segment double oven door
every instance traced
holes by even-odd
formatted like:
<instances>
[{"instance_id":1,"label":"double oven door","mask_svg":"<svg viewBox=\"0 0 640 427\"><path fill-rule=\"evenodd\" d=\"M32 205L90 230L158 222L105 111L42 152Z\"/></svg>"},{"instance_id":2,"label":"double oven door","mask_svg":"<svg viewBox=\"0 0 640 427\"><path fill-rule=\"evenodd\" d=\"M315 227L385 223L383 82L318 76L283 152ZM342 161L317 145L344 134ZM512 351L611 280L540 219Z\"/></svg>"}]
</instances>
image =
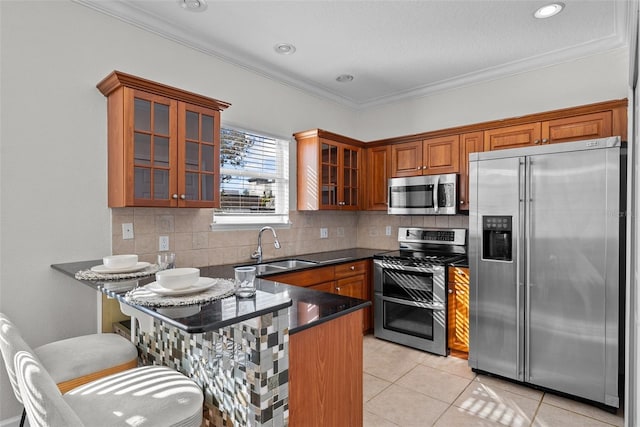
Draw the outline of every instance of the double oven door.
<instances>
[{"instance_id":1,"label":"double oven door","mask_svg":"<svg viewBox=\"0 0 640 427\"><path fill-rule=\"evenodd\" d=\"M391 260L383 259L374 259L374 335L379 338L444 356L447 356L446 339L446 309L445 266L432 263L398 259Z\"/></svg>"}]
</instances>

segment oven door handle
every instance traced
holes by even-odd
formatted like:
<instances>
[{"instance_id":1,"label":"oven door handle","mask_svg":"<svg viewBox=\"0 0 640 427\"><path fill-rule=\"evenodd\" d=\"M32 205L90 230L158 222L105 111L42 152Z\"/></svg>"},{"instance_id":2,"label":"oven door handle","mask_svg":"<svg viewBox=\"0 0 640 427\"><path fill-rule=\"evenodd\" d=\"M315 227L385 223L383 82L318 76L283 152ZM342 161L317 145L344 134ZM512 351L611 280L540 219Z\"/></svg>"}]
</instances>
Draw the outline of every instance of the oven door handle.
<instances>
[{"instance_id":1,"label":"oven door handle","mask_svg":"<svg viewBox=\"0 0 640 427\"><path fill-rule=\"evenodd\" d=\"M446 308L443 303L431 303L416 301L411 301L397 298L382 296L382 300L385 301L403 305L409 305L413 306L432 310L437 311L444 311Z\"/></svg>"},{"instance_id":2,"label":"oven door handle","mask_svg":"<svg viewBox=\"0 0 640 427\"><path fill-rule=\"evenodd\" d=\"M399 264L392 264L376 263L383 269L389 271L389 270L403 272L410 271L408 272L430 273L442 271L444 270L444 267L439 265L434 265L423 267L418 267Z\"/></svg>"}]
</instances>

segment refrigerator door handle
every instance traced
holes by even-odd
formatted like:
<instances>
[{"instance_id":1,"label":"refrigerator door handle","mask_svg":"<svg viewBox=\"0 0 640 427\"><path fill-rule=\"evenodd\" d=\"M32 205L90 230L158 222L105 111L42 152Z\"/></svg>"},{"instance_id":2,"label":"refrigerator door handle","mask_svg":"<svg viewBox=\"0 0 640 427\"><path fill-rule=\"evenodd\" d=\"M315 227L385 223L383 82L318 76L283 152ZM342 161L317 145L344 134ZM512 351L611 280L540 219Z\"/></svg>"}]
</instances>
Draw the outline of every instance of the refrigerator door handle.
<instances>
[{"instance_id":1,"label":"refrigerator door handle","mask_svg":"<svg viewBox=\"0 0 640 427\"><path fill-rule=\"evenodd\" d=\"M533 201L532 193L533 189L533 180L531 179L532 167L532 161L528 156L526 159L526 166L527 168L526 173L528 184L528 201L531 202ZM528 223L529 222L529 218L527 218Z\"/></svg>"},{"instance_id":2,"label":"refrigerator door handle","mask_svg":"<svg viewBox=\"0 0 640 427\"><path fill-rule=\"evenodd\" d=\"M528 193L526 198L525 207L526 226L525 231L525 278L524 282L525 290L525 316L524 320L525 324L524 332L525 338L525 381L529 381L533 378L530 375L530 293L532 284L530 282L531 249L532 229L532 210L531 205L533 201L532 166L531 158L526 157L526 180L528 183Z\"/></svg>"},{"instance_id":3,"label":"refrigerator door handle","mask_svg":"<svg viewBox=\"0 0 640 427\"><path fill-rule=\"evenodd\" d=\"M523 366L524 362L523 357L523 326L521 321L522 317L523 304L522 297L522 290L524 287L524 281L522 269L524 258L524 253L523 242L525 242L525 234L524 225L525 223L524 214L526 206L526 181L527 177L526 168L526 158L519 158L518 184L519 200L517 223L517 232L515 234L516 241L515 243L517 260L516 265L516 343L517 377L519 381L524 381L524 377Z\"/></svg>"}]
</instances>

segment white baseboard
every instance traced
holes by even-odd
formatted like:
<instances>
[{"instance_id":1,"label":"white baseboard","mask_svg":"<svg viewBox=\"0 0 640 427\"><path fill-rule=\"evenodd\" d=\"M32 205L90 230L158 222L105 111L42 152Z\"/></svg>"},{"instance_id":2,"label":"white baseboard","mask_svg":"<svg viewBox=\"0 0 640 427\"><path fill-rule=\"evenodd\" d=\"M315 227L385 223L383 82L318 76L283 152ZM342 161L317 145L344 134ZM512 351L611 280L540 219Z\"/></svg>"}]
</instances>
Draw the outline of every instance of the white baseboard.
<instances>
[{"instance_id":1,"label":"white baseboard","mask_svg":"<svg viewBox=\"0 0 640 427\"><path fill-rule=\"evenodd\" d=\"M15 417L3 420L0 420L0 427L18 427L20 422L21 417L20 415ZM29 426L28 420L25 420L25 426Z\"/></svg>"}]
</instances>

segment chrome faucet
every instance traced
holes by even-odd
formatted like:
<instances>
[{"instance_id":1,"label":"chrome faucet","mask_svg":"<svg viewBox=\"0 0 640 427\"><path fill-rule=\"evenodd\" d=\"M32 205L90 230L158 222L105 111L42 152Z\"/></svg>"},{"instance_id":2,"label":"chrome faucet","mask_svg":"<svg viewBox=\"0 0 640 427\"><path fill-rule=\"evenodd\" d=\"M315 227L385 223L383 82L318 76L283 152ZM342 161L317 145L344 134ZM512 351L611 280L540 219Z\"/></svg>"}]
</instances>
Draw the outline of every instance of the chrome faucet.
<instances>
[{"instance_id":1,"label":"chrome faucet","mask_svg":"<svg viewBox=\"0 0 640 427\"><path fill-rule=\"evenodd\" d=\"M264 226L259 230L258 237L258 244L256 250L252 253L251 258L253 259L257 259L257 263L260 264L262 261L262 235L263 231L267 230L271 230L274 238L274 246L277 250L281 247L280 243L277 238L276 231L272 227L268 226Z\"/></svg>"}]
</instances>

